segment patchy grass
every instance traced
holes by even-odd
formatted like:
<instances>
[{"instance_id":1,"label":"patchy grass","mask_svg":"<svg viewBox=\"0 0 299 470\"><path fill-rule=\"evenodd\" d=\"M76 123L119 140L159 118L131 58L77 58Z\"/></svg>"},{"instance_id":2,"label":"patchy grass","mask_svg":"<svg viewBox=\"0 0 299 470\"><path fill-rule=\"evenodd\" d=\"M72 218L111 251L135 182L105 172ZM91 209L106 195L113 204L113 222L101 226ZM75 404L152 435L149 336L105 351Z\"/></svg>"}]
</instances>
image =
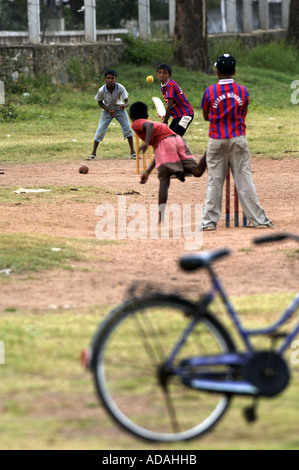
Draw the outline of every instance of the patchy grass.
<instances>
[{"instance_id":1,"label":"patchy grass","mask_svg":"<svg viewBox=\"0 0 299 470\"><path fill-rule=\"evenodd\" d=\"M65 203L101 203L102 201L107 202L107 197L112 196L117 192L109 188L102 188L90 186L82 186L74 188L73 186L59 186L43 186L43 189L50 190L50 192L42 193L26 193L16 194L15 191L20 188L0 188L0 203L4 206L7 204L33 204L37 205L44 204L59 204L63 201ZM25 189L38 189L28 187Z\"/></svg>"},{"instance_id":2,"label":"patchy grass","mask_svg":"<svg viewBox=\"0 0 299 470\"><path fill-rule=\"evenodd\" d=\"M65 269L69 269L72 262L84 260L83 253L80 254L72 247L67 242L49 237L39 235L25 234L0 234L0 242L1 246L0 259L0 263L1 269L11 269L14 274L25 274L58 268Z\"/></svg>"},{"instance_id":3,"label":"patchy grass","mask_svg":"<svg viewBox=\"0 0 299 470\"><path fill-rule=\"evenodd\" d=\"M80 366L80 354L82 349L88 346L97 326L112 306L102 305L93 305L85 308L46 310L37 312L19 310L11 311L5 310L1 312L1 339L5 345L5 365L0 365L1 377L1 411L0 448L5 449L133 449L173 450L212 449L298 449L298 417L294 411L298 408L299 365L292 365L293 377L289 388L279 397L269 400L261 399L258 408L258 420L255 424L247 425L242 416L244 407L252 403L249 398L235 398L228 412L212 432L200 439L178 444L151 444L137 440L119 429L110 419L99 404L90 374ZM240 309L242 320L251 325L262 326L267 314L276 315L291 298L291 294L233 298L233 303ZM286 359L290 359L291 349L286 353Z\"/></svg>"},{"instance_id":4,"label":"patchy grass","mask_svg":"<svg viewBox=\"0 0 299 470\"><path fill-rule=\"evenodd\" d=\"M58 269L71 270L75 269L74 264L81 262L80 269L89 269L88 265L88 261L95 258L97 249L101 245L106 244L119 243L114 241L99 240L69 239L36 234L14 233L12 234L0 234L0 243L1 247L0 256L0 271L9 269L15 275L35 273L53 269ZM11 279L6 276L8 275L0 273L0 280Z\"/></svg>"}]
</instances>

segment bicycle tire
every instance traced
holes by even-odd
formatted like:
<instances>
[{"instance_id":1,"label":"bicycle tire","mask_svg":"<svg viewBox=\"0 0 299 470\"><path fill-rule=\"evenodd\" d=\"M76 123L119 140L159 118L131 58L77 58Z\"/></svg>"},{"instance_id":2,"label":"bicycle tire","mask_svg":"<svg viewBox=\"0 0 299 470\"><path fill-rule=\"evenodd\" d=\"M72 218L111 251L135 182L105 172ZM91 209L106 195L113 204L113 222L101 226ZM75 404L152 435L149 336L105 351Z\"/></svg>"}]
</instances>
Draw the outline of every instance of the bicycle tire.
<instances>
[{"instance_id":1,"label":"bicycle tire","mask_svg":"<svg viewBox=\"0 0 299 470\"><path fill-rule=\"evenodd\" d=\"M196 305L179 297L163 295L141 298L127 302L113 311L100 327L93 340L91 364L98 396L111 417L123 428L138 437L149 441L170 442L189 440L199 436L210 430L217 423L227 410L231 398L229 394L214 394L195 390L184 385L178 376L171 377L171 383L167 394L171 395L172 402L166 400L157 379L159 365L171 351L187 323L196 311ZM180 352L177 362L185 358L203 354L217 354L236 351L234 345L223 325L211 314L202 314L200 320ZM136 333L141 333L140 338Z\"/></svg>"}]
</instances>

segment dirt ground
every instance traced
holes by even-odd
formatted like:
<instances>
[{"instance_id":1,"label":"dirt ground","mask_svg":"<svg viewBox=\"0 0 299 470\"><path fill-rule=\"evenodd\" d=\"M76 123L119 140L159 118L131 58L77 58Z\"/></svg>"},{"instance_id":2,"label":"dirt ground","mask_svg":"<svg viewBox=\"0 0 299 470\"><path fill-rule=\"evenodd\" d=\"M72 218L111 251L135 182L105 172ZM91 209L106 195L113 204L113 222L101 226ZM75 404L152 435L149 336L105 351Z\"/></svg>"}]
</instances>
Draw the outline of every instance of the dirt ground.
<instances>
[{"instance_id":1,"label":"dirt ground","mask_svg":"<svg viewBox=\"0 0 299 470\"><path fill-rule=\"evenodd\" d=\"M190 252L185 250L185 239L173 239L171 231L169 240L162 239L152 240L148 230L146 239L133 240L129 239L114 244L101 244L96 256L87 263L90 270L76 269L76 263L74 271L59 270L43 273L30 279L14 275L21 282L1 283L0 310L9 307L41 310L53 305L60 307L66 305L84 306L104 303L113 304L122 301L129 285L136 281L147 280L167 290L185 290L195 293L199 284L205 288L208 279L200 272L186 274L179 269L177 261L180 256ZM58 203L37 203L32 194L30 203L20 201L0 205L0 229L2 233L25 232L80 239L96 239L95 230L97 224L101 219L96 213L97 204L110 203L117 212L118 195L126 196L127 207L134 203L143 204L149 212L149 205L157 203L158 179L154 173L146 185L140 185L133 160L99 160L88 163L90 170L87 175L79 175L78 168L82 162L4 166L4 174L0 174L0 186L11 188L12 192L20 188L43 188L55 185L78 190L77 195L84 186L103 188L99 203L81 201L75 202L61 197ZM224 210L217 231L203 233L203 250L229 246L233 251L232 256L217 262L217 271L223 279L226 289L230 295L239 295L294 291L298 289L298 256L286 256L299 248L293 241L256 247L251 243L254 236L285 231L299 234L298 214L299 186L299 159L288 158L283 160L272 160L252 159L253 177L262 206L275 225L275 229L234 228L232 219L230 228L225 227ZM206 172L201 179L187 178L184 184L175 179L171 181L169 204L204 204L207 179Z\"/></svg>"}]
</instances>

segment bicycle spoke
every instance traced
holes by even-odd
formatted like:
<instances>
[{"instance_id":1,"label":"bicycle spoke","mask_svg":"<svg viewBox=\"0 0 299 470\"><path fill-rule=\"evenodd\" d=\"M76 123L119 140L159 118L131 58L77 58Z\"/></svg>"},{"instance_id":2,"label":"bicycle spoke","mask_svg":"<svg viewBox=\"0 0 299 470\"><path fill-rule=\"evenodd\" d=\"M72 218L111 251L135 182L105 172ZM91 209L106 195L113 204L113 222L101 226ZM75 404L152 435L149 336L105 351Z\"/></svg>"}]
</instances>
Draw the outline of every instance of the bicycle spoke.
<instances>
[{"instance_id":1,"label":"bicycle spoke","mask_svg":"<svg viewBox=\"0 0 299 470\"><path fill-rule=\"evenodd\" d=\"M216 320L202 316L189 335L185 336L180 348L176 350L175 346L181 340L183 332L187 332L192 315L186 316L186 310L192 314L193 305L188 303L177 303L172 299L159 297L156 299L143 302L134 301L131 310L127 308L123 311L115 311L115 322L110 322L106 332L101 338L98 353L98 360L95 372L98 391L106 408L122 426L138 436L155 441L171 441L189 439L208 430L224 414L229 402L229 397L201 392L184 385L181 377L172 373L174 369L183 370L184 361L197 356L219 354L230 350ZM174 363L166 367L165 363L175 349L176 351ZM209 367L203 372L213 374L216 369Z\"/></svg>"},{"instance_id":2,"label":"bicycle spoke","mask_svg":"<svg viewBox=\"0 0 299 470\"><path fill-rule=\"evenodd\" d=\"M159 357L157 357L157 353L155 348L151 345L150 337L151 337L146 328L144 327L143 326L141 321L139 315L136 315L134 319L136 323L140 333L144 348L147 353L149 358L157 361L156 364L157 366L159 363ZM145 316L147 315L142 315Z\"/></svg>"},{"instance_id":3,"label":"bicycle spoke","mask_svg":"<svg viewBox=\"0 0 299 470\"><path fill-rule=\"evenodd\" d=\"M174 405L168 389L165 387L163 389L166 405L167 410L169 415L170 421L172 428L173 432L176 433L180 432L180 429L176 414Z\"/></svg>"},{"instance_id":4,"label":"bicycle spoke","mask_svg":"<svg viewBox=\"0 0 299 470\"><path fill-rule=\"evenodd\" d=\"M152 374L156 369L156 365L155 365L148 363L145 365L144 361L136 361L132 360L127 360L125 365L122 366L122 370L125 367L129 369L133 369L143 371L148 371L149 374ZM116 371L119 367L120 362L119 359L110 359L109 357L109 367L115 367Z\"/></svg>"}]
</instances>

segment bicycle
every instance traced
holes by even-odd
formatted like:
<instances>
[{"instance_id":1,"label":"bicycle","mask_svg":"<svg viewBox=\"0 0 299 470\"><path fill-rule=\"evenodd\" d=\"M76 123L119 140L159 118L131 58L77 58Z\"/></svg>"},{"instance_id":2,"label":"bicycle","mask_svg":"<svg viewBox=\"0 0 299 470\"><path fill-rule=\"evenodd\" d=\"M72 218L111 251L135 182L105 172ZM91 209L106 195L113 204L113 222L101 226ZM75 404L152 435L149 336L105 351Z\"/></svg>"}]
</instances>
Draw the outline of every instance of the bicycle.
<instances>
[{"instance_id":1,"label":"bicycle","mask_svg":"<svg viewBox=\"0 0 299 470\"><path fill-rule=\"evenodd\" d=\"M129 300L113 310L101 324L95 334L86 360L93 375L98 396L111 417L123 428L135 435L148 441L171 442L187 440L200 436L208 431L224 416L234 395L253 397L253 405L244 410L247 421L256 420L256 406L258 398L276 396L289 385L290 371L283 354L299 332L299 321L290 333L282 333L278 330L294 313L299 306L299 292L278 320L270 326L260 329L245 329L241 323L237 313L229 300L213 267L214 262L231 254L230 249L217 249L183 256L179 261L182 268L187 272L205 268L209 273L212 286L210 291L197 302L192 302L176 295L157 294ZM245 350L239 353L227 329L208 309L217 293L221 298ZM263 335L274 340L281 339L282 343L277 349L255 350L252 344L252 336ZM299 241L299 236L285 233L258 238L253 241L258 244L288 239Z\"/></svg>"}]
</instances>

